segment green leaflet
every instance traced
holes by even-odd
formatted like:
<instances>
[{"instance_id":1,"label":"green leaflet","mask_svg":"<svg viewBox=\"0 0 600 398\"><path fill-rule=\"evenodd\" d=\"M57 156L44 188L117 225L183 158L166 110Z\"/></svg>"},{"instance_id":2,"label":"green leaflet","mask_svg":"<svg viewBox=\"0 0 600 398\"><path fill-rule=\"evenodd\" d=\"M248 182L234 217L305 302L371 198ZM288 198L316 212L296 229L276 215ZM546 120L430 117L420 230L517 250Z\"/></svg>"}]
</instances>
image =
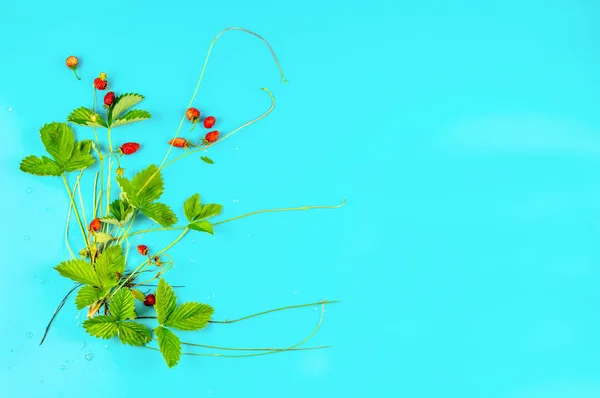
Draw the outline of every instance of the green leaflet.
<instances>
[{"instance_id":1,"label":"green leaflet","mask_svg":"<svg viewBox=\"0 0 600 398\"><path fill-rule=\"evenodd\" d=\"M129 221L133 214L133 209L126 200L122 199L115 199L109 206L109 216L100 219L104 222L122 227L125 227L126 223Z\"/></svg>"},{"instance_id":2,"label":"green leaflet","mask_svg":"<svg viewBox=\"0 0 600 398\"><path fill-rule=\"evenodd\" d=\"M119 280L119 275L123 274L125 269L125 260L121 246L112 246L105 249L98 257L95 264L95 271L97 275L97 279L100 286L104 288L107 288L116 286Z\"/></svg>"},{"instance_id":3,"label":"green leaflet","mask_svg":"<svg viewBox=\"0 0 600 398\"><path fill-rule=\"evenodd\" d=\"M214 311L212 307L206 304L202 304L195 302L186 302L175 309L164 325L167 326L182 330L198 330L204 328L208 323Z\"/></svg>"},{"instance_id":4,"label":"green leaflet","mask_svg":"<svg viewBox=\"0 0 600 398\"><path fill-rule=\"evenodd\" d=\"M59 165L54 161L43 155L41 158L31 155L23 159L20 165L20 170L30 174L41 176L60 176L63 171Z\"/></svg>"},{"instance_id":5,"label":"green leaflet","mask_svg":"<svg viewBox=\"0 0 600 398\"><path fill-rule=\"evenodd\" d=\"M90 153L92 146L92 142L88 140L84 140L80 142L75 142L74 132L68 127L66 123L58 123L54 122L43 126L40 131L40 137L48 153L52 156L54 160L44 157L28 156L21 162L20 169L25 172L36 175L47 176L45 175L57 176L61 175L64 171L68 172L72 171L85 169L93 164L95 160Z\"/></svg>"},{"instance_id":6,"label":"green leaflet","mask_svg":"<svg viewBox=\"0 0 600 398\"><path fill-rule=\"evenodd\" d=\"M116 119L111 125L111 127L116 127L137 122L145 120L151 118L151 114L144 110L137 110L137 109L129 112L120 118Z\"/></svg>"},{"instance_id":7,"label":"green leaflet","mask_svg":"<svg viewBox=\"0 0 600 398\"><path fill-rule=\"evenodd\" d=\"M214 164L214 161L210 158L206 156L202 156L200 159L205 162L209 164Z\"/></svg>"},{"instance_id":8,"label":"green leaflet","mask_svg":"<svg viewBox=\"0 0 600 398\"><path fill-rule=\"evenodd\" d=\"M134 106L144 99L143 95L132 93L126 93L117 97L113 106L109 109L108 116L109 123L112 127L114 121L125 111L130 108Z\"/></svg>"},{"instance_id":9,"label":"green leaflet","mask_svg":"<svg viewBox=\"0 0 600 398\"><path fill-rule=\"evenodd\" d=\"M106 295L106 291L89 285L80 288L75 299L75 303L78 310L80 310L96 302L102 298Z\"/></svg>"},{"instance_id":10,"label":"green leaflet","mask_svg":"<svg viewBox=\"0 0 600 398\"><path fill-rule=\"evenodd\" d=\"M59 166L64 169L71 158L75 143L75 138L72 130L68 127L66 123L58 123L54 122L43 126L40 131L40 137L47 151L54 159Z\"/></svg>"},{"instance_id":11,"label":"green leaflet","mask_svg":"<svg viewBox=\"0 0 600 398\"><path fill-rule=\"evenodd\" d=\"M80 107L71 112L71 114L67 117L67 121L80 125L84 126L93 127L108 127L108 125L104 119L99 114L95 114L95 121L92 120L93 111L89 109L84 107Z\"/></svg>"},{"instance_id":12,"label":"green leaflet","mask_svg":"<svg viewBox=\"0 0 600 398\"><path fill-rule=\"evenodd\" d=\"M136 322L120 322L117 324L118 330L118 336L123 344L128 344L134 346L142 346L151 341L152 340L152 336L151 332L148 328L141 324Z\"/></svg>"},{"instance_id":13,"label":"green leaflet","mask_svg":"<svg viewBox=\"0 0 600 398\"><path fill-rule=\"evenodd\" d=\"M163 227L168 227L174 225L177 221L177 217L168 205L160 203L151 203L144 206L140 209L142 213L148 217L156 222Z\"/></svg>"},{"instance_id":14,"label":"green leaflet","mask_svg":"<svg viewBox=\"0 0 600 398\"><path fill-rule=\"evenodd\" d=\"M122 288L114 295L110 301L109 306L110 312L115 321L121 321L135 317L135 308L134 299L132 294L130 290L126 288Z\"/></svg>"},{"instance_id":15,"label":"green leaflet","mask_svg":"<svg viewBox=\"0 0 600 398\"><path fill-rule=\"evenodd\" d=\"M97 243L105 243L113 239L114 238L110 235L106 233L102 232L98 231L100 232L95 232L94 234Z\"/></svg>"},{"instance_id":16,"label":"green leaflet","mask_svg":"<svg viewBox=\"0 0 600 398\"><path fill-rule=\"evenodd\" d=\"M169 284L165 280L161 278L156 292L156 301L154 307L156 311L159 324L164 324L176 308L176 298L173 290Z\"/></svg>"},{"instance_id":17,"label":"green leaflet","mask_svg":"<svg viewBox=\"0 0 600 398\"><path fill-rule=\"evenodd\" d=\"M131 289L132 294L135 299L142 302L145 301L145 296L140 290L136 289Z\"/></svg>"},{"instance_id":18,"label":"green leaflet","mask_svg":"<svg viewBox=\"0 0 600 398\"><path fill-rule=\"evenodd\" d=\"M202 206L200 200L200 195L197 193L188 198L184 203L184 213L186 217L190 222L194 221L195 217L202 211Z\"/></svg>"},{"instance_id":19,"label":"green leaflet","mask_svg":"<svg viewBox=\"0 0 600 398\"><path fill-rule=\"evenodd\" d=\"M132 180L122 176L117 177L117 181L126 196L128 202L135 208L141 208L160 198L164 190L164 183L160 171L156 165L150 165L150 166L136 174Z\"/></svg>"},{"instance_id":20,"label":"green leaflet","mask_svg":"<svg viewBox=\"0 0 600 398\"><path fill-rule=\"evenodd\" d=\"M206 220L199 220L201 221L196 221L189 224L188 228L198 231L202 232L206 232L212 235L213 235L213 224Z\"/></svg>"},{"instance_id":21,"label":"green leaflet","mask_svg":"<svg viewBox=\"0 0 600 398\"><path fill-rule=\"evenodd\" d=\"M89 263L81 259L76 259L72 260L69 260L62 262L54 268L61 274L61 275L74 281L82 283L86 285L99 285L98 279L94 270Z\"/></svg>"},{"instance_id":22,"label":"green leaflet","mask_svg":"<svg viewBox=\"0 0 600 398\"><path fill-rule=\"evenodd\" d=\"M158 339L158 344L161 352L169 368L176 366L180 359L181 355L181 344L179 339L174 333L167 329L161 326L159 326L154 329L154 331Z\"/></svg>"},{"instance_id":23,"label":"green leaflet","mask_svg":"<svg viewBox=\"0 0 600 398\"><path fill-rule=\"evenodd\" d=\"M117 323L112 316L108 315L100 315L89 319L83 322L83 326L87 333L95 337L105 339L109 339L117 335L118 331Z\"/></svg>"},{"instance_id":24,"label":"green leaflet","mask_svg":"<svg viewBox=\"0 0 600 398\"><path fill-rule=\"evenodd\" d=\"M69 172L84 169L90 167L95 161L95 159L90 153L92 146L92 141L88 140L83 140L85 141L76 142L73 147L73 151L69 160L65 166L65 171Z\"/></svg>"}]
</instances>

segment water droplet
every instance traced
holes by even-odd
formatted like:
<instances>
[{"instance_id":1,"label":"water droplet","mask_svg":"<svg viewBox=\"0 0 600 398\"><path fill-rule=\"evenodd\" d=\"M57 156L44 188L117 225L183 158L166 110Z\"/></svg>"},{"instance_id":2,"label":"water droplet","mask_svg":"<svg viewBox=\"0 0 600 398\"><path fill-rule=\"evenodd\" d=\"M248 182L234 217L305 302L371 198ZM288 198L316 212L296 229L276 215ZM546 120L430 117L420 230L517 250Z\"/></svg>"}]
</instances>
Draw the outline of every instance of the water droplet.
<instances>
[{"instance_id":1,"label":"water droplet","mask_svg":"<svg viewBox=\"0 0 600 398\"><path fill-rule=\"evenodd\" d=\"M29 241L30 240L30 236L29 235L25 235L24 238L25 241Z\"/></svg>"},{"instance_id":2,"label":"water droplet","mask_svg":"<svg viewBox=\"0 0 600 398\"><path fill-rule=\"evenodd\" d=\"M233 199L232 201L233 203L237 203L240 201L237 199Z\"/></svg>"},{"instance_id":3,"label":"water droplet","mask_svg":"<svg viewBox=\"0 0 600 398\"><path fill-rule=\"evenodd\" d=\"M65 370L66 368L66 366L65 365L61 365L60 368L60 370Z\"/></svg>"},{"instance_id":4,"label":"water droplet","mask_svg":"<svg viewBox=\"0 0 600 398\"><path fill-rule=\"evenodd\" d=\"M26 189L26 193L28 194L32 194L33 192L33 188L29 187Z\"/></svg>"},{"instance_id":5,"label":"water droplet","mask_svg":"<svg viewBox=\"0 0 600 398\"><path fill-rule=\"evenodd\" d=\"M198 239L194 238L190 241L193 243L195 243L197 240Z\"/></svg>"},{"instance_id":6,"label":"water droplet","mask_svg":"<svg viewBox=\"0 0 600 398\"><path fill-rule=\"evenodd\" d=\"M44 382L44 380L40 380L40 383L43 384Z\"/></svg>"},{"instance_id":7,"label":"water droplet","mask_svg":"<svg viewBox=\"0 0 600 398\"><path fill-rule=\"evenodd\" d=\"M246 235L249 237L252 235L250 234Z\"/></svg>"},{"instance_id":8,"label":"water droplet","mask_svg":"<svg viewBox=\"0 0 600 398\"><path fill-rule=\"evenodd\" d=\"M86 354L85 358L88 362L89 361L93 360L94 356L94 354L90 352L87 354Z\"/></svg>"},{"instance_id":9,"label":"water droplet","mask_svg":"<svg viewBox=\"0 0 600 398\"><path fill-rule=\"evenodd\" d=\"M27 338L31 338L33 337L33 333L31 332L27 332L26 335Z\"/></svg>"},{"instance_id":10,"label":"water droplet","mask_svg":"<svg viewBox=\"0 0 600 398\"><path fill-rule=\"evenodd\" d=\"M107 350L109 349L109 346L108 345L104 345L104 349Z\"/></svg>"},{"instance_id":11,"label":"water droplet","mask_svg":"<svg viewBox=\"0 0 600 398\"><path fill-rule=\"evenodd\" d=\"M238 150L240 148L236 147L235 150Z\"/></svg>"},{"instance_id":12,"label":"water droplet","mask_svg":"<svg viewBox=\"0 0 600 398\"><path fill-rule=\"evenodd\" d=\"M194 263L197 261L194 259L190 259L190 263Z\"/></svg>"},{"instance_id":13,"label":"water droplet","mask_svg":"<svg viewBox=\"0 0 600 398\"><path fill-rule=\"evenodd\" d=\"M293 293L293 294L297 294L300 293L296 291L294 292Z\"/></svg>"},{"instance_id":14,"label":"water droplet","mask_svg":"<svg viewBox=\"0 0 600 398\"><path fill-rule=\"evenodd\" d=\"M85 342L83 342L80 347L80 350L85 349L83 348L87 347L87 343Z\"/></svg>"},{"instance_id":15,"label":"water droplet","mask_svg":"<svg viewBox=\"0 0 600 398\"><path fill-rule=\"evenodd\" d=\"M35 278L36 277L36 273L32 273L32 277Z\"/></svg>"},{"instance_id":16,"label":"water droplet","mask_svg":"<svg viewBox=\"0 0 600 398\"><path fill-rule=\"evenodd\" d=\"M69 359L68 359L64 361L66 362L64 363L69 363Z\"/></svg>"},{"instance_id":17,"label":"water droplet","mask_svg":"<svg viewBox=\"0 0 600 398\"><path fill-rule=\"evenodd\" d=\"M47 283L46 282L45 279L40 279L40 283L43 284Z\"/></svg>"},{"instance_id":18,"label":"water droplet","mask_svg":"<svg viewBox=\"0 0 600 398\"><path fill-rule=\"evenodd\" d=\"M13 109L14 108L10 107L8 109L9 112L13 111Z\"/></svg>"}]
</instances>

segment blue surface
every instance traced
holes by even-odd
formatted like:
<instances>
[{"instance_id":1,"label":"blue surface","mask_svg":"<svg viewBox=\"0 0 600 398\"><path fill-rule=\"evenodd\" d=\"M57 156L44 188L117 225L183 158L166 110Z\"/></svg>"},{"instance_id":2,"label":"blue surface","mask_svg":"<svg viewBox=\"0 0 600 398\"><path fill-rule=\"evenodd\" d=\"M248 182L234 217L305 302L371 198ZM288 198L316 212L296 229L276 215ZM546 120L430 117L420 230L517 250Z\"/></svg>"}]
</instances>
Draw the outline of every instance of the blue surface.
<instances>
[{"instance_id":1,"label":"blue surface","mask_svg":"<svg viewBox=\"0 0 600 398\"><path fill-rule=\"evenodd\" d=\"M393 397L448 397L583 398L600 396L600 247L600 150L598 4L592 1L419 1L354 3L241 1L227 2L35 2L0 3L0 178L3 186L1 238L3 270L1 286L0 393L2 397ZM234 24L262 33L275 48L290 83L284 87L262 42L238 32L229 33L217 44L196 104L204 114L216 114L225 133L269 107L261 86L270 87L277 100L273 114L208 152L217 164L209 167L194 156L166 171L166 201L177 208L192 192L225 206L225 217L271 207L337 203L346 196L349 203L341 210L261 215L218 227L215 236L189 236L172 253L177 265L168 278L172 284L186 284L180 298L205 300L216 308L215 318L231 318L270 308L328 298L344 301L329 308L314 344L334 344L331 350L275 355L241 360L185 357L176 369L167 369L158 353L89 338L78 325L77 312L71 301L62 311L43 347L37 345L51 312L71 284L50 268L68 257L62 237L67 200L60 180L23 175L17 168L22 156L43 151L37 132L44 123L64 120L73 108L90 103L90 79L105 70L115 91L145 93L144 106L155 118L115 132L115 142L140 141L143 150L124 162L130 172L160 159L190 97L211 39L223 28ZM319 312L309 308L231 325L216 325L190 337L193 341L233 346L290 345L303 338L316 324ZM62 63L70 53L80 56L82 82L77 81ZM161 248L171 237L154 234L143 242ZM90 130L78 127L78 137L89 137Z\"/></svg>"}]
</instances>

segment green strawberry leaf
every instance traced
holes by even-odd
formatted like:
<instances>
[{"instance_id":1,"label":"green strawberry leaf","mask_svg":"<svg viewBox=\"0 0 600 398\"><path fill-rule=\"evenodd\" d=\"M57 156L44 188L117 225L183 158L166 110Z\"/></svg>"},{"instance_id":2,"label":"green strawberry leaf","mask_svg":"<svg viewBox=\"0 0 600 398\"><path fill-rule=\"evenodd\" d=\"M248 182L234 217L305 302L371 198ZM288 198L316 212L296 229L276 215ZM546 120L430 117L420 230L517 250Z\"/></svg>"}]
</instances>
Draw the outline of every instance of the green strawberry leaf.
<instances>
[{"instance_id":1,"label":"green strawberry leaf","mask_svg":"<svg viewBox=\"0 0 600 398\"><path fill-rule=\"evenodd\" d=\"M159 326L154 329L154 331L158 339L158 344L161 352L169 368L176 366L180 359L181 355L181 344L179 338L171 331L161 326Z\"/></svg>"},{"instance_id":2,"label":"green strawberry leaf","mask_svg":"<svg viewBox=\"0 0 600 398\"><path fill-rule=\"evenodd\" d=\"M99 281L95 272L91 265L87 262L81 259L75 259L62 262L54 268L63 276L77 282L87 285L100 285Z\"/></svg>"},{"instance_id":3,"label":"green strawberry leaf","mask_svg":"<svg viewBox=\"0 0 600 398\"><path fill-rule=\"evenodd\" d=\"M150 166L136 174L132 181L125 177L120 176L116 178L118 183L126 197L128 202L135 208L141 208L160 198L164 190L164 183L160 171L156 165L150 165Z\"/></svg>"},{"instance_id":4,"label":"green strawberry leaf","mask_svg":"<svg viewBox=\"0 0 600 398\"><path fill-rule=\"evenodd\" d=\"M75 299L75 303L78 310L80 310L96 302L102 298L106 295L106 291L93 286L88 285L80 288Z\"/></svg>"},{"instance_id":5,"label":"green strawberry leaf","mask_svg":"<svg viewBox=\"0 0 600 398\"><path fill-rule=\"evenodd\" d=\"M116 127L137 122L149 119L151 118L151 114L144 110L136 110L138 109L130 111L123 116L117 119L112 123L111 127Z\"/></svg>"},{"instance_id":6,"label":"green strawberry leaf","mask_svg":"<svg viewBox=\"0 0 600 398\"><path fill-rule=\"evenodd\" d=\"M113 121L116 121L123 112L130 108L134 106L144 99L143 95L132 93L126 93L117 97L113 105L109 110L108 116L109 124L113 127Z\"/></svg>"},{"instance_id":7,"label":"green strawberry leaf","mask_svg":"<svg viewBox=\"0 0 600 398\"><path fill-rule=\"evenodd\" d=\"M108 127L108 125L101 115L95 113L95 121L92 120L93 111L89 109L84 107L80 107L71 112L71 114L67 117L67 121L80 125L84 126L93 127Z\"/></svg>"},{"instance_id":8,"label":"green strawberry leaf","mask_svg":"<svg viewBox=\"0 0 600 398\"><path fill-rule=\"evenodd\" d=\"M205 220L200 220L190 223L188 226L189 229L191 229L202 232L206 232L212 235L213 235L213 226L209 221Z\"/></svg>"},{"instance_id":9,"label":"green strawberry leaf","mask_svg":"<svg viewBox=\"0 0 600 398\"><path fill-rule=\"evenodd\" d=\"M65 169L71 157L75 144L75 139L73 131L68 127L66 123L58 123L54 122L43 126L40 131L41 139L47 151L61 168Z\"/></svg>"},{"instance_id":10,"label":"green strawberry leaf","mask_svg":"<svg viewBox=\"0 0 600 398\"><path fill-rule=\"evenodd\" d=\"M83 326L87 333L95 337L105 339L109 339L117 335L118 331L117 321L110 315L100 315L89 319L83 322Z\"/></svg>"},{"instance_id":11,"label":"green strawberry leaf","mask_svg":"<svg viewBox=\"0 0 600 398\"><path fill-rule=\"evenodd\" d=\"M168 205L156 202L145 205L139 210L149 218L156 222L163 227L168 227L174 225L178 220L176 215Z\"/></svg>"},{"instance_id":12,"label":"green strawberry leaf","mask_svg":"<svg viewBox=\"0 0 600 398\"><path fill-rule=\"evenodd\" d=\"M125 260L121 246L112 246L105 249L98 257L95 263L95 270L99 284L102 288L108 288L116 286L120 278L117 274L122 275L125 269ZM98 236L99 232L95 234Z\"/></svg>"},{"instance_id":13,"label":"green strawberry leaf","mask_svg":"<svg viewBox=\"0 0 600 398\"><path fill-rule=\"evenodd\" d=\"M92 141L88 140L83 140L74 144L72 154L69 160L65 166L65 171L69 172L72 171L85 169L91 166L95 161L95 159L90 153L92 146Z\"/></svg>"},{"instance_id":14,"label":"green strawberry leaf","mask_svg":"<svg viewBox=\"0 0 600 398\"><path fill-rule=\"evenodd\" d=\"M204 328L208 323L214 311L212 307L208 305L195 302L187 302L177 307L173 312L164 325L167 326L182 330L198 330Z\"/></svg>"},{"instance_id":15,"label":"green strawberry leaf","mask_svg":"<svg viewBox=\"0 0 600 398\"><path fill-rule=\"evenodd\" d=\"M203 161L209 164L214 164L214 161L210 158L206 156L202 156L201 159Z\"/></svg>"},{"instance_id":16,"label":"green strawberry leaf","mask_svg":"<svg viewBox=\"0 0 600 398\"><path fill-rule=\"evenodd\" d=\"M145 301L145 296L140 290L136 289L131 289L132 294L135 299L142 302Z\"/></svg>"},{"instance_id":17,"label":"green strawberry leaf","mask_svg":"<svg viewBox=\"0 0 600 398\"><path fill-rule=\"evenodd\" d=\"M135 308L134 299L132 294L130 290L126 288L122 288L114 295L110 301L109 306L110 312L115 321L121 321L135 317Z\"/></svg>"},{"instance_id":18,"label":"green strawberry leaf","mask_svg":"<svg viewBox=\"0 0 600 398\"><path fill-rule=\"evenodd\" d=\"M123 344L128 344L134 346L142 346L151 341L152 339L151 331L145 326L139 323L135 322L119 322L117 326L118 326L118 336Z\"/></svg>"},{"instance_id":19,"label":"green strawberry leaf","mask_svg":"<svg viewBox=\"0 0 600 398\"><path fill-rule=\"evenodd\" d=\"M196 193L189 198L184 202L184 213L188 221L192 222L202 210L202 206L200 200L200 195Z\"/></svg>"},{"instance_id":20,"label":"green strawberry leaf","mask_svg":"<svg viewBox=\"0 0 600 398\"><path fill-rule=\"evenodd\" d=\"M63 171L61 167L53 160L43 155L41 158L31 155L23 159L20 165L20 170L27 173L40 176L60 176Z\"/></svg>"},{"instance_id":21,"label":"green strawberry leaf","mask_svg":"<svg viewBox=\"0 0 600 398\"><path fill-rule=\"evenodd\" d=\"M156 292L156 301L154 307L156 311L159 324L164 324L175 310L176 306L176 297L172 288L165 280L161 278Z\"/></svg>"},{"instance_id":22,"label":"green strawberry leaf","mask_svg":"<svg viewBox=\"0 0 600 398\"><path fill-rule=\"evenodd\" d=\"M109 216L100 219L104 222L121 227L125 227L126 223L130 220L133 215L133 209L128 202L123 199L117 199L109 205Z\"/></svg>"},{"instance_id":23,"label":"green strawberry leaf","mask_svg":"<svg viewBox=\"0 0 600 398\"><path fill-rule=\"evenodd\" d=\"M219 204L206 204L202 206L202 209L195 219L196 220L200 220L212 217L218 215L222 212L223 206Z\"/></svg>"}]
</instances>

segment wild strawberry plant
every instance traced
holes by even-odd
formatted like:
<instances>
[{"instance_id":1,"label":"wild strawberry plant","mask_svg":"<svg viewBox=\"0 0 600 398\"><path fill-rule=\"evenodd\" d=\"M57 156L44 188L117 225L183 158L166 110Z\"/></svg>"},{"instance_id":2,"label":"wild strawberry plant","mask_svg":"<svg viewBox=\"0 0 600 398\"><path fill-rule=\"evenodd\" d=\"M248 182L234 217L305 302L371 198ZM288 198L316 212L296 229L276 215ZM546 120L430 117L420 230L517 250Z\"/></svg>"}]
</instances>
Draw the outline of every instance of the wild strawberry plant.
<instances>
[{"instance_id":1,"label":"wild strawberry plant","mask_svg":"<svg viewBox=\"0 0 600 398\"><path fill-rule=\"evenodd\" d=\"M170 205L160 201L165 188L162 171L185 157L217 144L244 128L267 116L274 108L274 99L269 90L263 89L269 96L272 104L265 113L222 136L217 129L210 131L196 141L178 135L187 118L193 129L201 119L201 112L192 106L196 97L214 44L225 31L235 30L245 32L262 40L270 50L284 82L284 76L276 56L268 42L253 32L234 27L226 29L217 35L211 44L197 86L173 138L169 140L165 157L159 165L151 164L136 173L128 173L121 163L126 156L132 156L142 148L137 142L126 142L117 146L113 144L112 132L119 127L151 119L149 111L135 108L145 97L136 93L115 94L105 72L93 79L93 104L75 109L67 118L67 122L53 122L41 127L40 136L48 156L26 156L19 165L22 171L33 175L59 177L64 184L69 202L65 235L65 243L72 257L54 266L60 275L76 282L53 314L40 345L44 341L52 322L71 294L76 291L75 304L78 310L87 309L87 320L82 324L87 333L101 339L117 338L124 344L160 351L169 367L176 366L182 355L213 356L255 356L295 350L325 348L321 347L302 347L318 330L324 313L323 306L335 301L324 301L278 308L237 319L221 321L212 319L214 311L210 305L192 301L179 304L174 291L164 278L173 265L170 254L171 250L188 233L213 233L218 225L260 213L331 208L343 206L313 206L260 210L215 222L223 210L223 205L202 202L199 194L194 194L181 203L186 220L180 221ZM315 330L301 342L285 348L237 348L209 346L180 340L175 331L199 331L211 323L233 323L272 312L321 304L321 317ZM138 244L134 254L130 256L130 237L147 233L180 230L180 235L162 249L154 251L144 244ZM228 355L216 353L182 352L182 345L207 349L253 351L249 354ZM81 190L82 178L91 174L93 181L93 201L86 209ZM76 251L72 250L70 228L73 214L81 236L81 242ZM74 130L89 127L93 135L88 139L76 140ZM201 121L205 129L211 130L218 122L212 115ZM145 217L159 226L139 230L139 220ZM154 316L137 316L141 304L154 309ZM66 66L75 72L80 61L74 56L68 56ZM103 107L96 106L97 93L111 89L103 97ZM157 322L151 328L140 319L152 319ZM174 149L182 152L174 158L169 157ZM211 164L215 162L203 155L202 161ZM157 287L151 294L147 287ZM99 139L105 135L107 145Z\"/></svg>"}]
</instances>

